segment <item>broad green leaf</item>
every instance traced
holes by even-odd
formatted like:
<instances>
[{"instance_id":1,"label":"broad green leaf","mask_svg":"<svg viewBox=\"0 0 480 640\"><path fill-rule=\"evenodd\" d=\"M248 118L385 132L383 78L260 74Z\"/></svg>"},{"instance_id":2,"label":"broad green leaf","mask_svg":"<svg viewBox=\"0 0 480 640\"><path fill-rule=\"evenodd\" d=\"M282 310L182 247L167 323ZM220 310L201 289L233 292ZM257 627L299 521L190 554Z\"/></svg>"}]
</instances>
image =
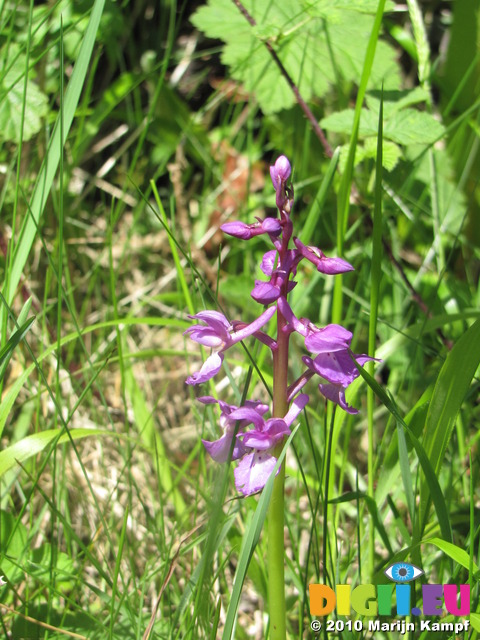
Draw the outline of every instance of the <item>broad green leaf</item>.
<instances>
[{"instance_id":1,"label":"broad green leaf","mask_svg":"<svg viewBox=\"0 0 480 640\"><path fill-rule=\"evenodd\" d=\"M480 614L476 613L471 613L469 617L472 626L475 630L476 631L480 633Z\"/></svg>"},{"instance_id":2,"label":"broad green leaf","mask_svg":"<svg viewBox=\"0 0 480 640\"><path fill-rule=\"evenodd\" d=\"M46 449L50 443L57 439L58 444L66 443L72 440L76 440L91 436L111 436L116 435L111 432L105 430L84 428L72 429L68 433L64 433L62 428L44 430L37 433L26 437L7 448L0 451L0 477L7 471L16 465L24 462L30 458Z\"/></svg>"},{"instance_id":3,"label":"broad green leaf","mask_svg":"<svg viewBox=\"0 0 480 640\"><path fill-rule=\"evenodd\" d=\"M441 138L445 131L443 125L430 114L408 108L391 113L390 117L385 120L383 133L385 138L402 145L420 144L429 145ZM347 109L327 116L321 120L321 126L327 130L348 135L353 127L354 109ZM377 131L378 114L368 109L362 109L359 133L360 137L375 136Z\"/></svg>"},{"instance_id":4,"label":"broad green leaf","mask_svg":"<svg viewBox=\"0 0 480 640\"><path fill-rule=\"evenodd\" d=\"M480 318L472 325L458 341L448 355L439 373L427 414L423 444L424 448L434 472L438 475L443 462L448 443L451 437L456 418L480 361ZM426 480L422 479L420 487L420 524L424 527L428 513L428 500L430 491Z\"/></svg>"},{"instance_id":5,"label":"broad green leaf","mask_svg":"<svg viewBox=\"0 0 480 640\"><path fill-rule=\"evenodd\" d=\"M308 101L313 96L322 96L340 80L346 83L357 83L361 76L367 45L373 24L377 3L368 1L343 3L322 2L308 3L302 0L293 0L287 3L273 3L268 0L248 0L243 4L258 24L253 29L231 0L211 0L194 14L192 22L209 37L223 40L222 62L230 67L232 76L244 85L246 90L254 94L265 113L273 113L292 106L295 102L295 97L264 44L265 38L273 45L288 73L298 87L304 99ZM393 49L384 42L379 42L370 80L371 87L379 87L384 79L390 89L399 89L400 79Z\"/></svg>"},{"instance_id":6,"label":"broad green leaf","mask_svg":"<svg viewBox=\"0 0 480 640\"><path fill-rule=\"evenodd\" d=\"M28 533L26 527L9 512L1 510L0 513L0 539L1 543L0 554L0 562L2 573L9 582L14 583L23 576L22 565L22 559L26 552L27 547Z\"/></svg>"},{"instance_id":7,"label":"broad green leaf","mask_svg":"<svg viewBox=\"0 0 480 640\"><path fill-rule=\"evenodd\" d=\"M321 126L328 131L349 135L352 131L355 113L354 109L346 109L334 113L324 118L320 122ZM373 136L377 136L378 124L378 116L373 111L363 108L361 114L359 132L359 137Z\"/></svg>"},{"instance_id":8,"label":"broad green leaf","mask_svg":"<svg viewBox=\"0 0 480 640\"><path fill-rule=\"evenodd\" d=\"M402 151L398 145L390 141L384 139L382 142L382 166L388 171L392 171L395 167L402 156ZM366 159L376 159L377 145L377 137L367 137L363 145L358 143L356 150L354 167ZM339 166L342 172L345 167L348 155L348 146L342 146L341 150Z\"/></svg>"},{"instance_id":9,"label":"broad green leaf","mask_svg":"<svg viewBox=\"0 0 480 640\"><path fill-rule=\"evenodd\" d=\"M427 542L433 544L447 555L458 564L470 571L470 556L465 550L450 542L437 538L431 538ZM474 562L473 565L472 570L477 574L480 569Z\"/></svg>"},{"instance_id":10,"label":"broad green leaf","mask_svg":"<svg viewBox=\"0 0 480 640\"><path fill-rule=\"evenodd\" d=\"M426 90L421 87L416 87L415 89L398 91L397 90L389 91L385 91L383 94L384 119L388 119L392 114L405 108L421 103L426 103L429 99L429 95ZM366 97L366 101L368 108L378 114L380 106L380 101L381 91L369 91Z\"/></svg>"},{"instance_id":11,"label":"broad green leaf","mask_svg":"<svg viewBox=\"0 0 480 640\"><path fill-rule=\"evenodd\" d=\"M412 109L407 108L395 113L386 121L384 135L393 141L403 145L416 144L432 144L443 136L445 132L443 125L439 122L430 114Z\"/></svg>"}]
</instances>

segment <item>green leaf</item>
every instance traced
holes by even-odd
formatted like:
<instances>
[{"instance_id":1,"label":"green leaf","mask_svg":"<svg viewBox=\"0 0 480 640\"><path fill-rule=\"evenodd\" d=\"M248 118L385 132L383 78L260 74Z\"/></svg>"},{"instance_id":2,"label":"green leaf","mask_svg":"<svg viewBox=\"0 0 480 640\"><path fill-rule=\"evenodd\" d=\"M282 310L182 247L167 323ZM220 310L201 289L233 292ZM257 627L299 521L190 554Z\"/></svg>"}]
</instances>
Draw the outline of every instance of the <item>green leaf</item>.
<instances>
[{"instance_id":1,"label":"green leaf","mask_svg":"<svg viewBox=\"0 0 480 640\"><path fill-rule=\"evenodd\" d=\"M26 437L0 452L0 477L16 465L25 461L47 448L49 444L56 440L58 444L65 443L91 436L109 436L116 435L111 432L98 429L90 429L84 428L72 429L66 434L62 428L57 428L43 431Z\"/></svg>"},{"instance_id":2,"label":"green leaf","mask_svg":"<svg viewBox=\"0 0 480 640\"><path fill-rule=\"evenodd\" d=\"M439 122L430 114L412 109L408 108L395 113L386 121L384 135L393 141L403 145L416 144L432 144L443 136L445 132L443 125Z\"/></svg>"},{"instance_id":3,"label":"green leaf","mask_svg":"<svg viewBox=\"0 0 480 640\"><path fill-rule=\"evenodd\" d=\"M435 385L426 420L423 445L433 470L438 476L453 429L456 418L480 361L480 318L470 327L458 341L448 355L440 371ZM428 513L429 488L424 478L420 486L420 524L424 527Z\"/></svg>"},{"instance_id":4,"label":"green leaf","mask_svg":"<svg viewBox=\"0 0 480 640\"><path fill-rule=\"evenodd\" d=\"M31 77L27 77L25 88L25 76L27 65L26 56L17 56L13 64L8 63L11 56L5 61L4 69L1 74L0 89L0 137L6 140L18 143L31 139L42 128L42 119L48 114L48 102L46 97L41 91ZM23 115L23 105L25 105L25 110Z\"/></svg>"},{"instance_id":5,"label":"green leaf","mask_svg":"<svg viewBox=\"0 0 480 640\"><path fill-rule=\"evenodd\" d=\"M245 7L258 24L253 29L231 0L211 0L191 17L193 24L211 38L220 39L226 43L222 52L222 62L230 67L232 76L244 85L246 90L254 94L265 113L274 113L295 105L295 97L264 44L264 40L267 36L289 74L307 101L314 96L322 96L341 81L347 84L357 83L361 76L368 40L372 30L377 2L357 1L336 3L326 2L308 3L301 0L293 0L287 3L272 3L268 0L246 0ZM390 90L399 88L400 80L394 50L384 42L379 41L370 80L370 87L379 87L384 78Z\"/></svg>"},{"instance_id":6,"label":"green leaf","mask_svg":"<svg viewBox=\"0 0 480 640\"><path fill-rule=\"evenodd\" d=\"M1 510L0 513L0 538L1 542L0 559L1 569L7 580L13 583L22 578L23 572L21 565L22 559L26 552L28 535L26 527L9 512Z\"/></svg>"},{"instance_id":7,"label":"green leaf","mask_svg":"<svg viewBox=\"0 0 480 640\"><path fill-rule=\"evenodd\" d=\"M465 550L450 542L437 538L432 538L427 541L435 546L442 551L458 564L470 571L470 556ZM476 575L480 570L474 562L472 569Z\"/></svg>"},{"instance_id":8,"label":"green leaf","mask_svg":"<svg viewBox=\"0 0 480 640\"><path fill-rule=\"evenodd\" d=\"M480 615L477 613L471 613L469 617L472 626L475 630L476 631L480 633Z\"/></svg>"},{"instance_id":9,"label":"green leaf","mask_svg":"<svg viewBox=\"0 0 480 640\"><path fill-rule=\"evenodd\" d=\"M444 126L430 114L408 108L391 113L389 118L385 119L383 135L390 140L402 145L421 144L429 145L442 137L445 131ZM347 135L352 131L354 116L354 109L346 109L323 118L320 123L323 128L330 131ZM359 137L375 136L377 131L378 114L368 109L362 109L359 133Z\"/></svg>"},{"instance_id":10,"label":"green leaf","mask_svg":"<svg viewBox=\"0 0 480 640\"><path fill-rule=\"evenodd\" d=\"M3 348L0 349L0 381L3 380L6 369L15 349L24 337L31 327L35 319L33 316L21 327L13 334Z\"/></svg>"}]
</instances>

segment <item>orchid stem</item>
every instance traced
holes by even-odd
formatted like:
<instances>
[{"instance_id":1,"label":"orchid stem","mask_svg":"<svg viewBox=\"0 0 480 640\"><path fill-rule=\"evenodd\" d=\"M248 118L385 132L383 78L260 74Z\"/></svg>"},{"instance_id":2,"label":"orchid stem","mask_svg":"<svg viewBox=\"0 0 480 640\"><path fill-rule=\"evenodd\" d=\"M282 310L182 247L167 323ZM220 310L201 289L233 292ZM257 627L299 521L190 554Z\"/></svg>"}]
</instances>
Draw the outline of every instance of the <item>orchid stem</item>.
<instances>
[{"instance_id":1,"label":"orchid stem","mask_svg":"<svg viewBox=\"0 0 480 640\"><path fill-rule=\"evenodd\" d=\"M286 640L286 632L285 579L284 575L285 557L284 534L284 495L285 461L281 467L275 479L267 517L268 527L268 542L267 557L268 579L268 592L270 623L270 640ZM277 348L274 352L273 387L273 416L283 418L288 410L287 394L288 348L289 337L282 329L287 324L283 315L277 309ZM283 446L283 442L276 447L275 455L279 455Z\"/></svg>"},{"instance_id":2,"label":"orchid stem","mask_svg":"<svg viewBox=\"0 0 480 640\"><path fill-rule=\"evenodd\" d=\"M267 554L268 576L268 593L270 624L270 640L286 640L286 616L285 593L284 562L284 490L285 468L283 463L275 479L268 512L268 545Z\"/></svg>"}]
</instances>

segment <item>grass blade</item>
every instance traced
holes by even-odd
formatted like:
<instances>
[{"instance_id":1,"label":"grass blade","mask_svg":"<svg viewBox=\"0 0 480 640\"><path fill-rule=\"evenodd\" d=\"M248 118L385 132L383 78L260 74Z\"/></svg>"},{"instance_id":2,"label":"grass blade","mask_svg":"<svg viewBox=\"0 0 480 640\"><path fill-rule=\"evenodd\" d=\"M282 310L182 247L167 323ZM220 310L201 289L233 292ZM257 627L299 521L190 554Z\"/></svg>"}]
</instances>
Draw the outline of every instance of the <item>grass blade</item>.
<instances>
[{"instance_id":1,"label":"grass blade","mask_svg":"<svg viewBox=\"0 0 480 640\"><path fill-rule=\"evenodd\" d=\"M446 449L452 433L456 418L480 361L480 320L477 320L461 337L448 355L441 369L436 382L426 419L425 432L423 440L423 445L433 470L438 475L445 455ZM419 523L423 532L428 516L428 508L429 488L424 478L421 483L420 492Z\"/></svg>"},{"instance_id":2,"label":"grass blade","mask_svg":"<svg viewBox=\"0 0 480 640\"><path fill-rule=\"evenodd\" d=\"M75 115L86 76L89 70L89 65L98 28L103 11L105 0L95 0L76 64L66 91L62 110L57 117L44 162L37 178L30 205L30 211L23 224L17 244L15 245L12 264L3 291L8 304L11 304L36 234L37 229L59 164L63 148Z\"/></svg>"}]
</instances>

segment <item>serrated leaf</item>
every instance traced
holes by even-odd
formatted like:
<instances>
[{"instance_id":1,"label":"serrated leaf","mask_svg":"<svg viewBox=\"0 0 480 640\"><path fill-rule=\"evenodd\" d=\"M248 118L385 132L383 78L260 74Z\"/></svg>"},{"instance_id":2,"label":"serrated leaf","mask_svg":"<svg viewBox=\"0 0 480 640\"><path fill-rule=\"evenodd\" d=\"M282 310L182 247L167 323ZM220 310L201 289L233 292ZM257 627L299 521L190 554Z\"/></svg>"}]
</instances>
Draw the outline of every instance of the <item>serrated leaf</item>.
<instances>
[{"instance_id":1,"label":"serrated leaf","mask_svg":"<svg viewBox=\"0 0 480 640\"><path fill-rule=\"evenodd\" d=\"M423 87L417 87L411 90L397 91L385 91L383 94L384 120L389 118L395 112L405 108L416 104L425 103L430 99L428 93ZM379 110L381 91L369 91L366 97L366 103L369 109L378 114Z\"/></svg>"},{"instance_id":2,"label":"serrated leaf","mask_svg":"<svg viewBox=\"0 0 480 640\"><path fill-rule=\"evenodd\" d=\"M382 142L382 166L388 171L392 171L395 167L402 156L402 152L399 146L393 142L384 139ZM377 151L377 138L368 137L364 142L365 157L375 159Z\"/></svg>"},{"instance_id":3,"label":"serrated leaf","mask_svg":"<svg viewBox=\"0 0 480 640\"><path fill-rule=\"evenodd\" d=\"M353 109L345 109L332 114L324 118L320 122L321 127L329 131L349 135L352 130L355 113ZM371 111L367 109L362 109L360 123L359 136L363 138L369 136L376 136L378 125L378 117Z\"/></svg>"},{"instance_id":4,"label":"serrated leaf","mask_svg":"<svg viewBox=\"0 0 480 640\"><path fill-rule=\"evenodd\" d=\"M289 74L298 87L304 99L308 100L313 96L322 96L340 79L348 83L358 82L361 75L368 40L373 24L373 16L366 13L376 2L362 2L340 3L333 7L327 2L310 4L300 0L273 4L268 0L246 0L245 7L258 23L253 29L231 0L210 0L207 4L199 9L192 17L193 24L208 36L225 42L222 54L222 62L230 67L232 76L244 84L246 90L254 94L265 113L273 113L293 105L296 98L263 43L265 37L272 33L271 42ZM379 42L371 76L371 87L378 87L384 79L389 89L397 89L401 83L393 49L384 42Z\"/></svg>"},{"instance_id":5,"label":"serrated leaf","mask_svg":"<svg viewBox=\"0 0 480 640\"><path fill-rule=\"evenodd\" d=\"M393 114L385 123L384 135L393 141L403 145L416 144L432 144L443 136L445 132L443 125L439 122L430 114L407 108Z\"/></svg>"},{"instance_id":6,"label":"serrated leaf","mask_svg":"<svg viewBox=\"0 0 480 640\"><path fill-rule=\"evenodd\" d=\"M382 160L383 167L389 171L393 170L402 156L402 152L398 145L388 140L383 140L382 149L383 149ZM363 145L358 144L356 149L354 166L356 166L366 159L375 159L376 155L377 137L367 137ZM345 168L349 150L348 146L343 145L341 149L339 165L340 171L343 172Z\"/></svg>"},{"instance_id":7,"label":"serrated leaf","mask_svg":"<svg viewBox=\"0 0 480 640\"><path fill-rule=\"evenodd\" d=\"M431 144L444 135L445 130L442 124L429 114L409 108L406 108L398 112L394 111L384 123L383 136L391 141L406 146L412 144ZM330 115L321 120L321 126L329 131L349 135L352 129L354 113L354 109L346 109ZM362 109L359 137L375 136L377 129L378 114L369 109Z\"/></svg>"}]
</instances>

